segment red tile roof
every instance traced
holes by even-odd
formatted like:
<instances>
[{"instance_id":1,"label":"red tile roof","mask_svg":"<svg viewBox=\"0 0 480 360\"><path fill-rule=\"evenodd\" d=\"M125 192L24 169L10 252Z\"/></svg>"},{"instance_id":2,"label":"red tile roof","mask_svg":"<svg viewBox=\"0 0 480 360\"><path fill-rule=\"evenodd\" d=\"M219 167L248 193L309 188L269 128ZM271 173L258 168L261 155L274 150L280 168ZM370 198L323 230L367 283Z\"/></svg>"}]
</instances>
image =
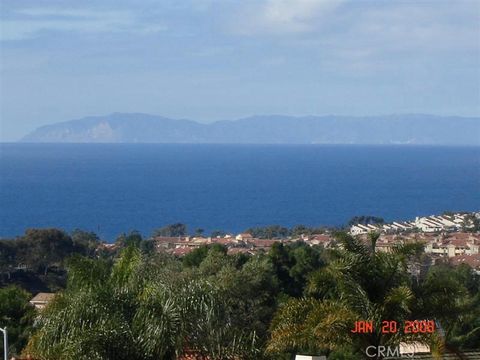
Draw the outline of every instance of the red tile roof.
<instances>
[{"instance_id":1,"label":"red tile roof","mask_svg":"<svg viewBox=\"0 0 480 360\"><path fill-rule=\"evenodd\" d=\"M159 236L154 238L154 241L162 243L175 243L185 241L185 237L169 237Z\"/></svg>"},{"instance_id":2,"label":"red tile roof","mask_svg":"<svg viewBox=\"0 0 480 360\"><path fill-rule=\"evenodd\" d=\"M316 240L322 242L328 242L332 240L332 237L330 235L320 234L313 234L309 240Z\"/></svg>"},{"instance_id":3,"label":"red tile roof","mask_svg":"<svg viewBox=\"0 0 480 360\"><path fill-rule=\"evenodd\" d=\"M211 242L214 243L226 245L229 244L233 244L237 241L231 238L212 238Z\"/></svg>"},{"instance_id":4,"label":"red tile roof","mask_svg":"<svg viewBox=\"0 0 480 360\"><path fill-rule=\"evenodd\" d=\"M242 233L238 235L240 235L242 237L254 238L253 237L250 233Z\"/></svg>"},{"instance_id":5,"label":"red tile roof","mask_svg":"<svg viewBox=\"0 0 480 360\"><path fill-rule=\"evenodd\" d=\"M466 239L453 238L448 240L448 243L453 245L457 247L467 247L467 242L470 242Z\"/></svg>"},{"instance_id":6,"label":"red tile roof","mask_svg":"<svg viewBox=\"0 0 480 360\"><path fill-rule=\"evenodd\" d=\"M446 237L449 238L463 239L466 240L470 238L474 238L477 237L478 239L478 235L477 235L470 233L460 232L456 232L451 234L450 234Z\"/></svg>"},{"instance_id":7,"label":"red tile roof","mask_svg":"<svg viewBox=\"0 0 480 360\"><path fill-rule=\"evenodd\" d=\"M450 258L450 263L455 266L465 263L469 265L473 268L476 269L480 269L480 254L475 254L473 255L460 255Z\"/></svg>"},{"instance_id":8,"label":"red tile roof","mask_svg":"<svg viewBox=\"0 0 480 360\"><path fill-rule=\"evenodd\" d=\"M269 247L273 246L273 244L277 242L281 242L281 240L273 240L261 239L257 239L253 238L255 239L247 240L248 243L253 245L256 247Z\"/></svg>"}]
</instances>

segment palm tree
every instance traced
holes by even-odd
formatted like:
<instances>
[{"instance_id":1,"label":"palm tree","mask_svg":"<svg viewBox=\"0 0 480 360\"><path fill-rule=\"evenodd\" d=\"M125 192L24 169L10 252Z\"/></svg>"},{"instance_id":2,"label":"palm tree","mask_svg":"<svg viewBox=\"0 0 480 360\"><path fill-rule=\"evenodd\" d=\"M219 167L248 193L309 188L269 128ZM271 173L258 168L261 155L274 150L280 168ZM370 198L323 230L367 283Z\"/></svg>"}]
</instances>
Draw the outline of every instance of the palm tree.
<instances>
[{"instance_id":1,"label":"palm tree","mask_svg":"<svg viewBox=\"0 0 480 360\"><path fill-rule=\"evenodd\" d=\"M383 320L394 321L400 326L409 317L414 297L410 287L410 277L407 271L408 248L399 247L393 254L375 253L373 249L377 237L372 237L370 248L351 236L343 233L336 236L342 244L344 249L337 252L337 257L324 268L320 269L310 277L304 298L290 300L279 309L272 324L271 338L267 350L272 353L303 350L317 353L339 349L347 343L359 350L364 349L369 346L396 346L403 340L408 339L401 329L392 333L381 333ZM365 334L351 333L356 320L373 321L375 331ZM425 337L415 335L408 338L428 341Z\"/></svg>"},{"instance_id":2,"label":"palm tree","mask_svg":"<svg viewBox=\"0 0 480 360\"><path fill-rule=\"evenodd\" d=\"M34 333L25 351L36 358L49 360L90 359L134 360L139 359L174 359L188 349L215 359L232 359L241 355L245 358L252 357L257 351L254 334L231 328L227 318L221 317L227 312L222 308L223 301L214 287L206 281L196 281L165 263L156 266L135 247L127 247L112 268L106 261L75 258L69 262L67 290L57 295L52 303L41 313Z\"/></svg>"},{"instance_id":3,"label":"palm tree","mask_svg":"<svg viewBox=\"0 0 480 360\"><path fill-rule=\"evenodd\" d=\"M368 235L368 237L370 241L371 245L371 250L373 254L376 250L376 244L380 236L380 233L376 232L369 232Z\"/></svg>"}]
</instances>

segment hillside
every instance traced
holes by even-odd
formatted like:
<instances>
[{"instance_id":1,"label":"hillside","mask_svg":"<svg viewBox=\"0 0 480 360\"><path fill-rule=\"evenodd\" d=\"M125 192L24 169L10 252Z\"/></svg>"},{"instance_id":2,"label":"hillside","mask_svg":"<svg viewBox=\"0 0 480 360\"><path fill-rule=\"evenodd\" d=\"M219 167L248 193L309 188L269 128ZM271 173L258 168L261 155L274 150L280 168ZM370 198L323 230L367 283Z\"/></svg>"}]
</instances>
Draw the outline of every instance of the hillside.
<instances>
[{"instance_id":1,"label":"hillside","mask_svg":"<svg viewBox=\"0 0 480 360\"><path fill-rule=\"evenodd\" d=\"M412 144L435 145L480 145L480 118L444 117L429 115L395 115L368 117L334 116L312 116L300 117L273 115L265 116L254 116L237 120L221 121L205 124L190 120L178 120L153 115L130 113L115 113L110 115L89 117L40 127L24 137L21 142L78 143L225 143L280 144Z\"/></svg>"}]
</instances>

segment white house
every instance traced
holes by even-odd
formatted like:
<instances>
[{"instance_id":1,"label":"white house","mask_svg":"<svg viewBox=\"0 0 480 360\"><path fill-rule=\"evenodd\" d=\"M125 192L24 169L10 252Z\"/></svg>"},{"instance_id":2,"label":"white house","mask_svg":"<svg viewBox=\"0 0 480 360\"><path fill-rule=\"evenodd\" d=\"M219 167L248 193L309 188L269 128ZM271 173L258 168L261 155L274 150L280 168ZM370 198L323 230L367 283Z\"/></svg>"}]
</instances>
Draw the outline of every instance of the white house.
<instances>
[{"instance_id":1,"label":"white house","mask_svg":"<svg viewBox=\"0 0 480 360\"><path fill-rule=\"evenodd\" d=\"M357 225L353 225L350 229L350 234L355 236L358 235L366 234L372 232L382 232L383 228L381 226L370 224L365 225L361 224L355 224Z\"/></svg>"}]
</instances>

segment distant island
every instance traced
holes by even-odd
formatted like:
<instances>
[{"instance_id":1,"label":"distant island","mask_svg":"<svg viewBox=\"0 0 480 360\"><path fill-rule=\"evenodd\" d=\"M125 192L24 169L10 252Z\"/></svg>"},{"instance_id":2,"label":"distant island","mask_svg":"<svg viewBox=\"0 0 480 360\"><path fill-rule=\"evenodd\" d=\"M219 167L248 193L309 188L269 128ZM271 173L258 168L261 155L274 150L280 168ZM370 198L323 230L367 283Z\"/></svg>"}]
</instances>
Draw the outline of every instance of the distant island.
<instances>
[{"instance_id":1,"label":"distant island","mask_svg":"<svg viewBox=\"0 0 480 360\"><path fill-rule=\"evenodd\" d=\"M480 145L480 117L471 117L441 116L418 114L359 117L347 116L309 116L299 117L275 115L255 116L234 120L219 121L207 124L185 119L174 119L153 115L137 113L116 113L104 116L93 116L40 127L24 137L20 142L47 143L179 143L246 144L398 144L425 145Z\"/></svg>"}]
</instances>

